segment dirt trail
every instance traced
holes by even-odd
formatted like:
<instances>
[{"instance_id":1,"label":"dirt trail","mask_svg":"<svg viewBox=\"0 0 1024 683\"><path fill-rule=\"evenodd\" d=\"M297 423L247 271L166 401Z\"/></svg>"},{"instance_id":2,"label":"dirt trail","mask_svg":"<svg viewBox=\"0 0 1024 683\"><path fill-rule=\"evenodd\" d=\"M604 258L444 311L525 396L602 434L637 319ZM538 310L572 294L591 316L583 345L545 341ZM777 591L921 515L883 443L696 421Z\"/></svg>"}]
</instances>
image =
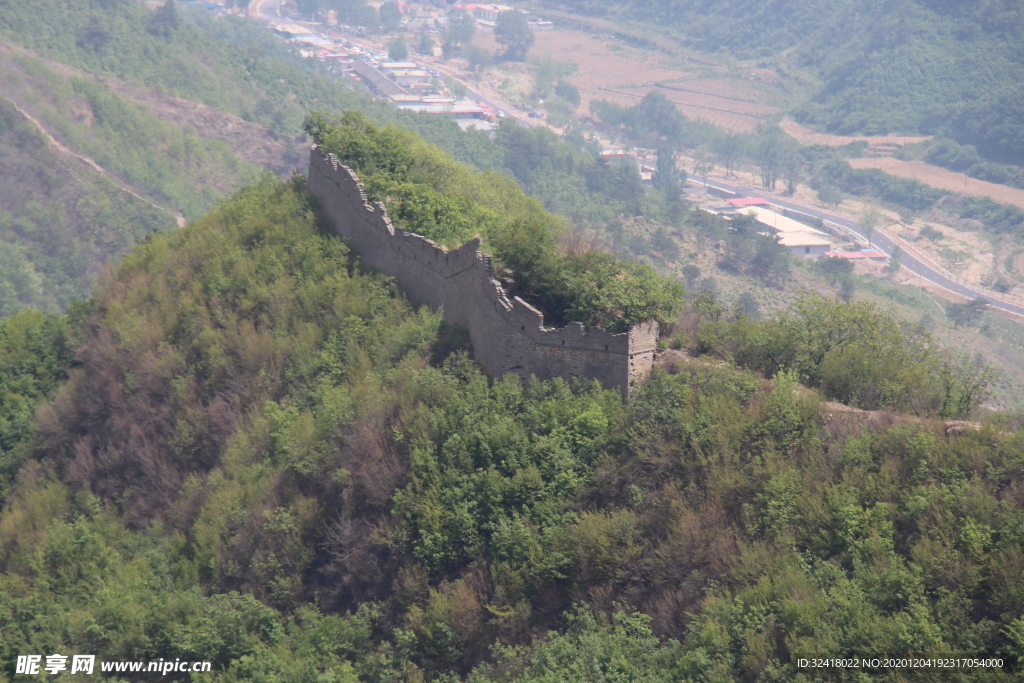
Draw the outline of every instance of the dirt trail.
<instances>
[{"instance_id":1,"label":"dirt trail","mask_svg":"<svg viewBox=\"0 0 1024 683\"><path fill-rule=\"evenodd\" d=\"M144 197L136 191L120 182L92 159L70 150L57 140L44 128L42 124L27 112L12 102L19 115L27 121L32 123L54 148L63 154L78 159L106 177L121 190L158 209L173 215L179 227L184 227L187 221L181 213L159 205Z\"/></svg>"}]
</instances>

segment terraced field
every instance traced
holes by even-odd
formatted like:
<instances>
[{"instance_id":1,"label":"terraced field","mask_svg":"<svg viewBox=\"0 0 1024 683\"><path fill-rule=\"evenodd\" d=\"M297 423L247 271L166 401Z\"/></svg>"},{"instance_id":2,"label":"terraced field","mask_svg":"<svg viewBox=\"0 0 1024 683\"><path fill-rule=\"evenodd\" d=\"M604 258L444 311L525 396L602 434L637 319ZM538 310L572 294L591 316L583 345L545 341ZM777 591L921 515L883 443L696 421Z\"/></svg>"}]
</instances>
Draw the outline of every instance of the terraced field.
<instances>
[{"instance_id":1,"label":"terraced field","mask_svg":"<svg viewBox=\"0 0 1024 683\"><path fill-rule=\"evenodd\" d=\"M683 57L673 57L624 45L610 36L594 35L573 30L560 29L536 33L536 42L530 56L575 63L580 68L567 80L579 89L583 103L580 113L589 114L589 102L599 99L630 107L653 89L661 92L690 118L705 120L724 128L749 133L767 119L783 111L772 103L780 96L775 84L777 77L773 72L755 69L730 70L726 67L710 66L702 60L700 64ZM501 51L491 34L476 36L475 43L493 52Z\"/></svg>"}]
</instances>

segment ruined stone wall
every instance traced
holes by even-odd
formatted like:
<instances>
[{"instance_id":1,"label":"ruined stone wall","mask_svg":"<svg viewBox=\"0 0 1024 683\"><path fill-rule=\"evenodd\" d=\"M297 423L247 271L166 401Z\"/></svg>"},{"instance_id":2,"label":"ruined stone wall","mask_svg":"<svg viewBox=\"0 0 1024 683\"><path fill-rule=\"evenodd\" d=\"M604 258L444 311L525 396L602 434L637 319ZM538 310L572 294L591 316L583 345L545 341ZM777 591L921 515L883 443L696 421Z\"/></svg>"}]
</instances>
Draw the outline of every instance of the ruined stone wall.
<instances>
[{"instance_id":1,"label":"ruined stone wall","mask_svg":"<svg viewBox=\"0 0 1024 683\"><path fill-rule=\"evenodd\" d=\"M578 377L599 380L604 387L621 389L627 396L632 385L651 370L659 326L654 322L637 325L625 333L610 334L599 328L586 329L581 323L571 323L562 329L545 328L542 314L517 296L510 299L492 273L490 256L479 251L479 238L451 251L423 237L393 227L382 203L369 204L362 184L351 169L337 161L336 157L315 148L311 151L308 186L330 217L338 234L350 243L366 265L395 278L411 302L442 310L445 319L468 329L476 358L493 377L515 372L525 379L534 374L541 379Z\"/></svg>"}]
</instances>

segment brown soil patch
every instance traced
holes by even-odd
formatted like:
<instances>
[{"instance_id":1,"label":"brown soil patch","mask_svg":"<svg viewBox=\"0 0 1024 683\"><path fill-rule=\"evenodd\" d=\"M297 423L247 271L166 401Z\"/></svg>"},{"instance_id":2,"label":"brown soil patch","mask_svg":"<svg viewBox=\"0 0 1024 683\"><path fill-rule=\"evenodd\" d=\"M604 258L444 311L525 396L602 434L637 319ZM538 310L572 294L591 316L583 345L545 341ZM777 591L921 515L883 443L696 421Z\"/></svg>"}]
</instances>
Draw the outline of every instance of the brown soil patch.
<instances>
[{"instance_id":1,"label":"brown soil patch","mask_svg":"<svg viewBox=\"0 0 1024 683\"><path fill-rule=\"evenodd\" d=\"M632 35L653 44L657 50L669 55L699 64L711 66L717 66L719 62L703 59L693 54L679 50L679 41L677 37L671 34L662 36L650 34L651 26L645 26L641 35L634 34L628 26L624 26L620 21L590 17L545 7L543 13L547 18L556 20L561 19L560 25L567 23L574 26L581 26L595 33L608 34L613 36Z\"/></svg>"},{"instance_id":2,"label":"brown soil patch","mask_svg":"<svg viewBox=\"0 0 1024 683\"><path fill-rule=\"evenodd\" d=\"M747 74L738 77L695 79L694 65L683 58L670 58L658 53L628 47L607 36L597 36L575 30L557 29L536 33L536 42L530 53L532 58L540 57L578 64L578 71L566 79L580 90L582 102L580 113L585 116L590 115L589 101L603 100L624 106L632 106L653 89L660 91L689 118L707 121L721 127L742 132L751 132L768 117L778 114L782 110L768 104L773 95L768 76ZM491 34L477 34L474 43L496 54L501 49ZM503 70L513 66L504 64Z\"/></svg>"},{"instance_id":3,"label":"brown soil patch","mask_svg":"<svg viewBox=\"0 0 1024 683\"><path fill-rule=\"evenodd\" d=\"M655 82L661 80L674 80L691 74L681 69L666 68L658 56L640 50L616 46L610 38L602 38L578 31L558 29L535 32L536 42L530 53L531 58L548 58L577 64L580 68L568 80L581 90L584 101L598 97L588 97L583 94L600 87L626 87ZM495 42L493 34L479 33L473 42L497 54L502 48Z\"/></svg>"},{"instance_id":4,"label":"brown soil patch","mask_svg":"<svg viewBox=\"0 0 1024 683\"><path fill-rule=\"evenodd\" d=\"M757 78L739 76L726 78L710 78L698 80L689 80L669 83L664 81L659 86L669 91L710 95L730 100L729 108L733 108L737 105L755 103L763 105L770 101L774 93L770 89L756 82ZM772 114L781 111L775 107L771 107Z\"/></svg>"},{"instance_id":5,"label":"brown soil patch","mask_svg":"<svg viewBox=\"0 0 1024 683\"><path fill-rule=\"evenodd\" d=\"M970 178L965 179L965 175L919 161L904 161L892 158L861 158L848 161L855 168L877 168L889 174L918 180L930 186L955 193L986 197L998 202L1024 208L1024 191L1006 186Z\"/></svg>"},{"instance_id":6,"label":"brown soil patch","mask_svg":"<svg viewBox=\"0 0 1024 683\"><path fill-rule=\"evenodd\" d=\"M661 93L691 119L707 121L719 126L743 132L751 132L767 118L778 113L782 110L759 101L767 98L764 93L754 88L744 89L744 84L728 79L709 79L705 81L687 81L681 84L658 84L653 89ZM598 88L603 92L613 95L605 98L628 106L634 104L653 88L649 87L618 89L610 87Z\"/></svg>"},{"instance_id":7,"label":"brown soil patch","mask_svg":"<svg viewBox=\"0 0 1024 683\"><path fill-rule=\"evenodd\" d=\"M609 88L599 88L605 100L625 106L635 105L651 90L657 90L665 94L667 99L675 104L680 111L690 119L706 121L720 127L751 134L765 119L757 114L725 109L733 105L736 109L753 108L775 109L749 103L737 103L733 100L700 94L685 94L669 91L659 87L651 87L624 90Z\"/></svg>"},{"instance_id":8,"label":"brown soil patch","mask_svg":"<svg viewBox=\"0 0 1024 683\"><path fill-rule=\"evenodd\" d=\"M780 127L791 136L803 144L808 145L819 144L829 146L843 146L855 142L862 141L867 142L871 145L890 145L900 147L906 144L921 142L931 139L930 137L899 136L895 135L879 136L839 136L816 132L799 124L791 118L787 118L780 123Z\"/></svg>"}]
</instances>

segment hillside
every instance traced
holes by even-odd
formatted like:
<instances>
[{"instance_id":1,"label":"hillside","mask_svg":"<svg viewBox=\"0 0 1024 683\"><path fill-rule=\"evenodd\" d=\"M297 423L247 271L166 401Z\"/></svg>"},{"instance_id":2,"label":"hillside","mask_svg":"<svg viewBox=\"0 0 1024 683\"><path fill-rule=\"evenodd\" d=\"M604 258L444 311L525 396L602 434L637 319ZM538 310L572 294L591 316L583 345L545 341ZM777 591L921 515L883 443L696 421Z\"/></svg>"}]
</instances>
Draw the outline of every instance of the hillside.
<instances>
[{"instance_id":1,"label":"hillside","mask_svg":"<svg viewBox=\"0 0 1024 683\"><path fill-rule=\"evenodd\" d=\"M200 11L183 11L177 27L166 33L151 30L154 13L133 3L73 2L31 7L16 3L0 3L0 83L2 87L4 171L0 185L0 318L26 306L59 312L88 295L104 267L119 260L136 243L183 220L196 220L221 198L257 176L261 167L284 176L304 166L308 144L300 127L307 106L356 104L397 116L324 76L247 22L213 22ZM454 124L413 117L456 150L463 139L452 134Z\"/></svg>"},{"instance_id":2,"label":"hillside","mask_svg":"<svg viewBox=\"0 0 1024 683\"><path fill-rule=\"evenodd\" d=\"M635 22L626 33L649 34L652 42L679 37L685 47L736 62L736 66L768 68L786 79L794 69L815 79L804 104L796 109L798 119L836 134L944 134L964 144L973 144L988 159L1024 165L1024 135L1019 125L1022 109L1018 84L1024 76L1019 48L1024 22L1018 3L1008 0L980 4L915 0L895 4L865 0L844 0L840 2L811 2L790 0L768 3L740 0L680 3L671 1L598 3L587 0L546 0L540 5L573 10L584 16L603 16Z\"/></svg>"},{"instance_id":3,"label":"hillside","mask_svg":"<svg viewBox=\"0 0 1024 683\"><path fill-rule=\"evenodd\" d=\"M124 253L149 233L169 228L175 224L173 214L127 192L108 177L81 160L58 151L8 98L0 98L0 175L4 178L0 189L0 319L25 306L54 312L62 310L91 290L110 255Z\"/></svg>"},{"instance_id":4,"label":"hillside","mask_svg":"<svg viewBox=\"0 0 1024 683\"><path fill-rule=\"evenodd\" d=\"M995 655L1014 665L1024 657L1024 499L1019 424L1004 417L973 430L943 419L970 416L985 393L986 374L873 306L806 296L774 320L757 322L706 297L696 299L666 342L683 346L629 400L587 383L490 381L473 362L460 335L427 310L414 311L386 278L364 272L345 244L324 229L299 177L287 182L266 177L192 224L152 236L65 319L24 311L0 323L0 447L5 503L0 520L0 645L9 677L19 653L95 653L100 661L210 660L213 679L229 681L340 681L755 680L766 672L793 678L798 653ZM497 197L510 209L507 225L486 237L502 246L502 232L529 223L537 236L558 222L512 185L495 185L395 127L376 127L352 114L338 122L320 121L317 134L341 153L374 150L361 170L379 187L401 187L478 213ZM506 245L505 261L566 257L550 241L518 240ZM1012 681L1008 668L960 670L960 681ZM823 398L841 398L876 412L838 410ZM901 672L878 672L879 680L901 680Z\"/></svg>"},{"instance_id":5,"label":"hillside","mask_svg":"<svg viewBox=\"0 0 1024 683\"><path fill-rule=\"evenodd\" d=\"M603 246L684 279L683 266L698 264L704 279L717 280L723 303L751 305L766 314L783 310L795 300L798 287L840 293L813 270L781 284L717 267L717 258L698 237L703 227L698 217L643 186L626 165L605 163L578 129L569 128L564 139L543 128L501 127L493 140L479 133L460 133L452 122L397 112L339 84L311 60L300 60L251 24L228 17L217 21L181 6L179 27L165 33L151 31L152 13L128 3L92 4L71 2L51 7L52 13L38 19L44 32L28 30L38 20L18 5L0 6L0 29L7 43L0 46L6 96L24 113L33 116L68 154L45 158L45 165L59 174L68 197L38 192L46 180L21 169L3 176L5 211L15 219L4 236L2 315L27 306L57 311L86 296L101 271L151 232L169 227L175 212L193 219L262 166L282 175L302 166L307 142L298 124L302 106L323 106L330 112L351 105L382 121L401 121L467 164L512 174L525 190L573 223L566 241ZM993 405L1009 409L1019 404L1019 387L1024 385L1018 330L1012 325L998 331L986 320L983 335L954 330L933 301L898 308L908 320L938 319L937 336L999 366L1001 379ZM801 169L818 186L835 183L848 190L873 193L908 203L935 202L928 189L896 187L852 169L836 174L820 150L806 149ZM1021 219L992 207L942 204L919 218L950 232L938 216L952 212L957 225L980 219L1004 236L1018 233ZM683 125L683 144L756 156L761 138L732 137L691 120ZM94 18L106 31L102 45L82 39ZM97 174L113 184L85 192L72 189ZM879 296L867 285L856 296L885 304L908 295ZM984 284L1017 276L1010 266L984 273ZM11 168L29 165L22 151L7 156ZM102 174L75 156L101 162ZM31 163L37 163L43 152L33 150ZM13 41L36 48L42 54L14 45ZM943 253L962 254L955 249L942 245ZM549 320L564 321L557 309ZM52 236L59 248L46 249Z\"/></svg>"},{"instance_id":6,"label":"hillside","mask_svg":"<svg viewBox=\"0 0 1024 683\"><path fill-rule=\"evenodd\" d=\"M156 31L153 12L132 2L95 3L77 0L30 7L17 3L0 4L0 73L6 98L52 137L63 183L71 187L99 174L129 195L128 208L138 199L164 218L84 215L85 206L57 208L57 200L40 201L42 185L34 175L16 172L0 177L5 211L16 219L61 226L79 236L74 256L41 255L31 235L36 228L4 229L8 253L27 254L27 263L8 261L1 273L6 314L24 305L62 311L72 301L86 297L104 264L117 262L137 239L166 226L176 215L192 221L263 168L284 175L304 166L308 144L301 124L310 110L359 109L382 121L400 121L460 160L477 167L513 173L551 208L566 214L600 218L637 210L643 192L638 179L617 168L606 168L545 131L511 131L496 141L477 131L461 132L456 124L442 118L403 112L350 89L312 60L301 60L284 43L237 16L215 21L202 10L179 6L176 24ZM37 162L23 149L5 160L12 169ZM90 194L111 199L119 194L97 190ZM608 187L616 192L612 202L602 195ZM126 221L132 228L115 227Z\"/></svg>"}]
</instances>

